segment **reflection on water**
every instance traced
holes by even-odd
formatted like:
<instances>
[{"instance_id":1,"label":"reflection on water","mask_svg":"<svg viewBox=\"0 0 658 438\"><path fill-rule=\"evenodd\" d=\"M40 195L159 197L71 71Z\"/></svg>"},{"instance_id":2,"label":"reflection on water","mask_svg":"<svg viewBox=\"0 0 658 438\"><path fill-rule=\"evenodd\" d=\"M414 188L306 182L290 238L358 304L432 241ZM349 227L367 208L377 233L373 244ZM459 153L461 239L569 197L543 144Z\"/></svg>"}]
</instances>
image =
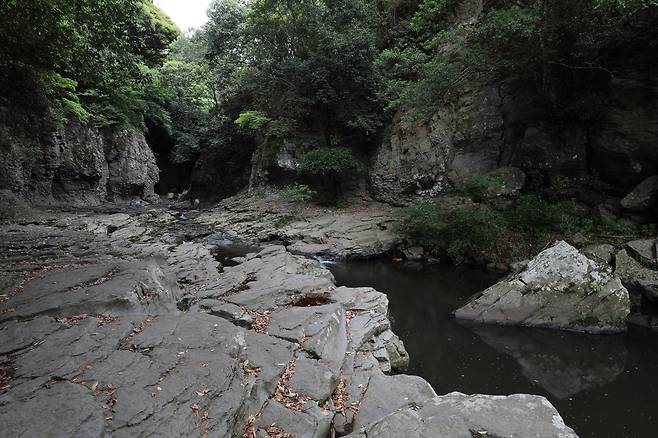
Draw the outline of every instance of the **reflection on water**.
<instances>
[{"instance_id":1,"label":"reflection on water","mask_svg":"<svg viewBox=\"0 0 658 438\"><path fill-rule=\"evenodd\" d=\"M411 269L401 264L377 261L367 262L341 263L329 266L339 284L349 286L371 286L388 294L392 322L396 333L403 339L411 358L410 373L421 375L433 385L437 393L459 392L497 394L527 393L544 395L557 407L567 423L577 431L581 437L613 438L658 436L658 414L658 337L644 332L618 336L598 336L508 327L487 326L457 323L450 313L465 303L471 295L493 284L497 280L494 275L472 267L437 266Z\"/></svg>"},{"instance_id":2,"label":"reflection on water","mask_svg":"<svg viewBox=\"0 0 658 438\"><path fill-rule=\"evenodd\" d=\"M472 330L487 344L499 352L513 357L521 367L521 372L529 381L538 385L556 398L564 399L588 389L602 386L614 380L624 371L626 356L626 348L622 339L618 338L585 335L539 330L518 330L502 327L490 327L472 326Z\"/></svg>"}]
</instances>

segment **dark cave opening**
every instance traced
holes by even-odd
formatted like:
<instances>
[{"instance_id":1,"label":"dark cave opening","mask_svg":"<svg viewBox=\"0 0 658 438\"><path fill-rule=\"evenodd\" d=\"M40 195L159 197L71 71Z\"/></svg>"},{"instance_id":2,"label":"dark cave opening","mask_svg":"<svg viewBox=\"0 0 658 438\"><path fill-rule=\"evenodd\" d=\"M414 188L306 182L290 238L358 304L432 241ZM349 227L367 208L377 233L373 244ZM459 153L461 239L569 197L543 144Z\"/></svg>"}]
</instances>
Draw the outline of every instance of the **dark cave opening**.
<instances>
[{"instance_id":1,"label":"dark cave opening","mask_svg":"<svg viewBox=\"0 0 658 438\"><path fill-rule=\"evenodd\" d=\"M165 195L169 193L179 194L188 189L190 186L191 173L194 166L193 162L178 163L171 161L171 153L175 146L175 142L167 128L160 123L153 121L147 121L146 125L147 129L145 135L146 141L154 153L160 173L159 181L155 187L155 192L160 195Z\"/></svg>"}]
</instances>

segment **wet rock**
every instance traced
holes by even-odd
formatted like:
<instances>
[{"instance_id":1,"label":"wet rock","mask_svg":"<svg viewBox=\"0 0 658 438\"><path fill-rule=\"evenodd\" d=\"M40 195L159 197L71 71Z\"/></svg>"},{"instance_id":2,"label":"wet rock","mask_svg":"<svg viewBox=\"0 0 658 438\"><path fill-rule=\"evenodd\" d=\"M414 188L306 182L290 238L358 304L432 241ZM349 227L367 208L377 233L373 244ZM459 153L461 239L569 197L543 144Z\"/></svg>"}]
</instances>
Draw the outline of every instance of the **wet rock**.
<instances>
[{"instance_id":1,"label":"wet rock","mask_svg":"<svg viewBox=\"0 0 658 438\"><path fill-rule=\"evenodd\" d=\"M627 250L623 250L617 253L615 260L616 268L615 272L620 278L631 294L634 302L637 306L642 306L643 299L652 302L658 302L658 270L651 269L631 257Z\"/></svg>"},{"instance_id":2,"label":"wet rock","mask_svg":"<svg viewBox=\"0 0 658 438\"><path fill-rule=\"evenodd\" d=\"M621 201L622 207L628 210L636 212L645 212L653 210L658 206L658 175L647 178L643 181Z\"/></svg>"},{"instance_id":3,"label":"wet rock","mask_svg":"<svg viewBox=\"0 0 658 438\"><path fill-rule=\"evenodd\" d=\"M457 318L492 324L529 326L595 333L607 333L624 331L626 327L626 319L630 310L630 304L628 292L623 286L619 278L612 274L611 269L589 259L565 242L560 241L541 253L529 263L525 270L508 278L486 290L454 313Z\"/></svg>"},{"instance_id":4,"label":"wet rock","mask_svg":"<svg viewBox=\"0 0 658 438\"><path fill-rule=\"evenodd\" d=\"M581 249L581 253L593 260L610 265L612 262L614 257L615 247L611 245L607 244L601 244L599 245L591 245Z\"/></svg>"},{"instance_id":5,"label":"wet rock","mask_svg":"<svg viewBox=\"0 0 658 438\"><path fill-rule=\"evenodd\" d=\"M406 248L402 250L402 252L406 259L412 261L419 261L423 259L424 257L424 249L421 247L409 247L411 248Z\"/></svg>"},{"instance_id":6,"label":"wet rock","mask_svg":"<svg viewBox=\"0 0 658 438\"><path fill-rule=\"evenodd\" d=\"M626 245L627 248L638 257L639 257L646 263L658 263L658 257L657 253L658 239L645 239L641 240L637 240L629 242Z\"/></svg>"},{"instance_id":7,"label":"wet rock","mask_svg":"<svg viewBox=\"0 0 658 438\"><path fill-rule=\"evenodd\" d=\"M439 437L472 438L476 436L506 437L525 436L577 438L575 432L566 425L553 406L543 397L527 395L513 395L508 397L476 395L469 396L458 393L452 393L445 396L437 397L422 403L414 403L402 408L374 423L348 436L354 438L376 437L380 438L415 437L435 436Z\"/></svg>"}]
</instances>

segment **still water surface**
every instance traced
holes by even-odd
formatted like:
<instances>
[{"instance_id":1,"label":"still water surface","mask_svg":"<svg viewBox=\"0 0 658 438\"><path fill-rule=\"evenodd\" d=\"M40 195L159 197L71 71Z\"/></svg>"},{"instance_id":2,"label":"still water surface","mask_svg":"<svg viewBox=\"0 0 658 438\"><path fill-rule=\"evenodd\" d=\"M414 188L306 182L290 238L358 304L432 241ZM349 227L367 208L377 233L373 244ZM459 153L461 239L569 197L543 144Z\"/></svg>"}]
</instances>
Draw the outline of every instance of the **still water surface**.
<instances>
[{"instance_id":1,"label":"still water surface","mask_svg":"<svg viewBox=\"0 0 658 438\"><path fill-rule=\"evenodd\" d=\"M436 266L413 269L400 264L382 261L329 264L339 286L370 286L387 294L390 302L390 312L394 330L403 340L411 358L409 373L420 375L430 382L438 394L453 392L496 394L531 393L545 396L554 404L570 427L574 428L581 438L635 438L658 437L658 336L644 332L637 332L616 336L593 336L541 330L472 325L456 322L449 313L462 305L475 293L495 283L497 277L478 268L468 267Z\"/></svg>"}]
</instances>

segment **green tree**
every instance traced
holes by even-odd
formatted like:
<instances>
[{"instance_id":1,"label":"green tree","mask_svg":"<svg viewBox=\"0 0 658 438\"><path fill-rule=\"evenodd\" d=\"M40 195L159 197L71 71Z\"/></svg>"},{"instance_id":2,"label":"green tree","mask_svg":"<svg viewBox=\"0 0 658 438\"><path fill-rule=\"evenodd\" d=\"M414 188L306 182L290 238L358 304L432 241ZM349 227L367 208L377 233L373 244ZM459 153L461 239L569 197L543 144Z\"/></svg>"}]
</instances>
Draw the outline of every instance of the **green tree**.
<instances>
[{"instance_id":1,"label":"green tree","mask_svg":"<svg viewBox=\"0 0 658 438\"><path fill-rule=\"evenodd\" d=\"M142 115L147 105L144 100L150 89L151 68L160 64L166 57L169 45L177 37L178 29L160 10L147 0L81 0L73 2L64 0L14 0L0 3L0 38L3 42L0 48L0 86L6 104L32 107L36 103L47 106L44 96L53 104L70 109L79 116L87 111L96 124L140 124ZM67 87L60 87L62 80L51 80L58 77L67 82Z\"/></svg>"},{"instance_id":2,"label":"green tree","mask_svg":"<svg viewBox=\"0 0 658 438\"><path fill-rule=\"evenodd\" d=\"M249 5L242 39L250 56L244 59L250 64L249 87L253 94L254 108L299 131L318 133L326 147L353 144L359 146L371 143L382 124L381 103L378 92L379 80L373 67L373 61L376 55L377 11L371 2L363 0L308 1L256 0Z\"/></svg>"},{"instance_id":3,"label":"green tree","mask_svg":"<svg viewBox=\"0 0 658 438\"><path fill-rule=\"evenodd\" d=\"M342 194L342 185L343 179L348 178L362 167L361 164L349 148L342 147L334 148L321 148L310 151L303 158L298 169L300 174L310 177L322 197L321 201L331 205L335 205Z\"/></svg>"}]
</instances>

